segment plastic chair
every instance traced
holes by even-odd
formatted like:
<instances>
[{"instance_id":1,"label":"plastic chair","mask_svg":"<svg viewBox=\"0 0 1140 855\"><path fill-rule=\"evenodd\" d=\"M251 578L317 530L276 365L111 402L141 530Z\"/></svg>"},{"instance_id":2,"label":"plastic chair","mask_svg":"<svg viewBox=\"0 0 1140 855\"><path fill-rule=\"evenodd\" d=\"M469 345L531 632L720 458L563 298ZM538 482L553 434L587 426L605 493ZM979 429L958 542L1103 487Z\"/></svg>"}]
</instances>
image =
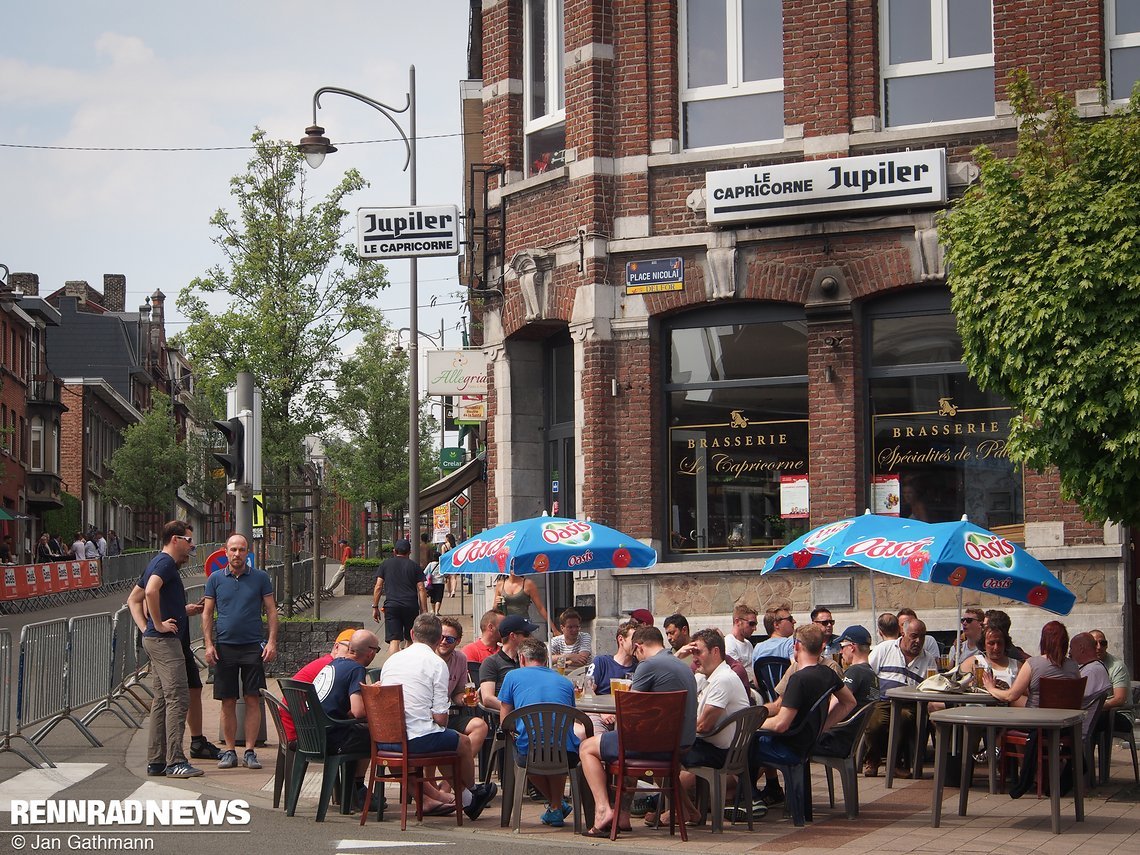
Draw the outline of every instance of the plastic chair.
<instances>
[{"instance_id":1,"label":"plastic chair","mask_svg":"<svg viewBox=\"0 0 1140 855\"><path fill-rule=\"evenodd\" d=\"M805 755L794 763L776 764L768 764L782 773L784 779L785 801L785 813L791 815L795 827L803 827L806 821L812 821L811 789L809 771L809 758L812 754L810 749ZM801 723L786 732L785 736L790 737L805 731L812 732L817 741L824 723L833 690L828 691L815 702Z\"/></svg>"},{"instance_id":2,"label":"plastic chair","mask_svg":"<svg viewBox=\"0 0 1140 855\"><path fill-rule=\"evenodd\" d=\"M722 768L703 766L685 766L686 770L707 783L712 814L712 833L723 833L723 819L727 778L733 774L738 778L734 806L744 804L747 811L749 831L753 831L753 819L751 807L753 802L753 791L748 759L749 750L753 736L767 716L767 709L762 706L751 706L740 710L725 718L720 725L707 735L711 736L728 728L734 728L732 740L727 750L726 761ZM734 817L732 824L737 824Z\"/></svg>"},{"instance_id":3,"label":"plastic chair","mask_svg":"<svg viewBox=\"0 0 1140 855\"><path fill-rule=\"evenodd\" d=\"M296 744L290 744L281 717L281 712L285 707L284 702L265 689L261 689L260 693L265 702L264 705L274 725L278 738L277 753L274 777L273 808L279 807L285 783L290 779L293 765L296 758Z\"/></svg>"},{"instance_id":4,"label":"plastic chair","mask_svg":"<svg viewBox=\"0 0 1140 855\"><path fill-rule=\"evenodd\" d=\"M514 763L513 777L507 769L505 758L502 778L505 789L503 795L504 809L510 800L511 807L504 826L513 818L517 834L521 829L522 802L528 774L545 775L567 774L570 781L571 799L574 810L574 827L576 835L582 831L582 792L583 784L580 767L571 765L566 747L567 736L572 733L575 722L583 724L587 738L593 736L593 725L588 716L572 707L560 704L547 703L531 705L512 711L502 722L501 729L507 734L513 749L517 738L517 724L522 723L527 735L527 760L525 768ZM510 792L506 791L508 779L512 781Z\"/></svg>"},{"instance_id":5,"label":"plastic chair","mask_svg":"<svg viewBox=\"0 0 1140 855\"><path fill-rule=\"evenodd\" d=\"M584 665L573 669L565 674L567 678L572 680L579 677L585 676L591 665Z\"/></svg>"},{"instance_id":6,"label":"plastic chair","mask_svg":"<svg viewBox=\"0 0 1140 855\"><path fill-rule=\"evenodd\" d=\"M1058 678L1042 677L1039 682L1039 708L1076 710L1082 708L1084 690L1088 678ZM1026 749L1030 741L1030 732L1006 729L999 740L1002 766L1002 773L1001 777L1003 782L1009 777L1011 761L1017 759L1019 763L1024 763ZM1035 740L1036 746L1037 798L1043 797L1044 778L1043 773L1044 749L1044 740L1041 733L1037 731Z\"/></svg>"},{"instance_id":7,"label":"plastic chair","mask_svg":"<svg viewBox=\"0 0 1140 855\"><path fill-rule=\"evenodd\" d=\"M765 703L774 702L777 696L774 689L790 666L790 659L777 656L763 656L754 660L753 667L756 683Z\"/></svg>"},{"instance_id":8,"label":"plastic chair","mask_svg":"<svg viewBox=\"0 0 1140 855\"><path fill-rule=\"evenodd\" d=\"M1096 748L1099 752L1100 782L1107 782L1109 778L1113 740L1118 738L1127 742L1130 747L1136 784L1140 784L1140 762L1138 758L1137 747L1133 725L1123 713L1110 709L1103 712L1107 720L1097 734Z\"/></svg>"},{"instance_id":9,"label":"plastic chair","mask_svg":"<svg viewBox=\"0 0 1140 855\"><path fill-rule=\"evenodd\" d=\"M856 759L858 748L868 724L875 704L869 703L856 711L844 721L837 724L826 733L838 735L838 731L844 731L843 738L851 737L850 750L844 756L820 753L818 743L809 760L824 766L828 788L829 804L831 808L835 808L833 770L839 771L842 784L846 814L848 819L856 819L859 813L858 774Z\"/></svg>"},{"instance_id":10,"label":"plastic chair","mask_svg":"<svg viewBox=\"0 0 1140 855\"><path fill-rule=\"evenodd\" d=\"M313 684L283 678L280 682L286 705L297 733L297 748L286 798L286 816L294 816L307 766L311 762L323 763L322 787L317 809L316 822L324 821L338 774L341 779L341 814L349 814L352 802L353 763L370 757L367 753L334 754L328 751L327 740L328 733L332 728L357 724L355 720L331 719L321 706Z\"/></svg>"},{"instance_id":11,"label":"plastic chair","mask_svg":"<svg viewBox=\"0 0 1140 855\"><path fill-rule=\"evenodd\" d=\"M408 784L415 784L417 821L423 822L423 785L425 781L449 780L457 799L455 814L457 826L462 826L462 806L457 802L462 789L459 784L459 752L441 752L409 755L403 691L403 685L384 686L367 684L361 686L370 738L369 776L360 825L365 825L377 781L398 781L400 785L401 817L401 831L406 830ZM438 767L451 768L450 778L425 774L425 770ZM380 750L376 743L400 744L400 751Z\"/></svg>"},{"instance_id":12,"label":"plastic chair","mask_svg":"<svg viewBox=\"0 0 1140 855\"><path fill-rule=\"evenodd\" d=\"M647 776L658 785L647 788L659 792L671 802L670 835L679 826L682 841L688 842L680 786L680 743L687 692L639 692L627 691L615 693L616 731L618 735L618 758L605 764L607 773L616 777L614 805L620 805L626 793L627 781ZM651 760L643 758L647 754L654 755L669 754L669 760ZM619 823L611 822L611 840L616 839ZM638 788L638 795L643 794L645 788Z\"/></svg>"}]
</instances>

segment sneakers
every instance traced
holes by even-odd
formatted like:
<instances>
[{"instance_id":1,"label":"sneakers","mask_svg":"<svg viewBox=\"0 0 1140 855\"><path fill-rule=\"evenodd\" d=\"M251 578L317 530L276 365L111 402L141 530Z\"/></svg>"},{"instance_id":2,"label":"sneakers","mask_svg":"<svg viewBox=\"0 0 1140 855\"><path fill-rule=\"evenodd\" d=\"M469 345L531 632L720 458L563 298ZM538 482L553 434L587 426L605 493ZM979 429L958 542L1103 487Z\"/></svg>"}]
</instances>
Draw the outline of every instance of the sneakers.
<instances>
[{"instance_id":1,"label":"sneakers","mask_svg":"<svg viewBox=\"0 0 1140 855\"><path fill-rule=\"evenodd\" d=\"M248 749L244 752L243 765L249 769L263 769L262 765L259 761L255 752L253 749Z\"/></svg>"},{"instance_id":2,"label":"sneakers","mask_svg":"<svg viewBox=\"0 0 1140 855\"><path fill-rule=\"evenodd\" d=\"M483 811L490 803L497 793L498 789L496 784L490 782L477 785L471 789L472 797L471 804L464 808L464 812L471 821L477 820Z\"/></svg>"},{"instance_id":3,"label":"sneakers","mask_svg":"<svg viewBox=\"0 0 1140 855\"><path fill-rule=\"evenodd\" d=\"M149 776L165 776L167 767L164 761L159 763L148 763L146 773Z\"/></svg>"},{"instance_id":4,"label":"sneakers","mask_svg":"<svg viewBox=\"0 0 1140 855\"><path fill-rule=\"evenodd\" d=\"M564 820L565 816L562 811L561 807L552 807L548 805L547 808L541 816L540 819L543 824L552 827L563 827L565 824Z\"/></svg>"},{"instance_id":5,"label":"sneakers","mask_svg":"<svg viewBox=\"0 0 1140 855\"><path fill-rule=\"evenodd\" d=\"M222 751L215 745L202 737L192 739L190 749L190 759L218 760Z\"/></svg>"},{"instance_id":6,"label":"sneakers","mask_svg":"<svg viewBox=\"0 0 1140 855\"><path fill-rule=\"evenodd\" d=\"M725 820L731 822L748 822L749 818L748 809L744 806L725 806L723 815ZM751 810L751 816L753 820L764 818L768 812L768 807L761 802L758 801L753 803Z\"/></svg>"},{"instance_id":7,"label":"sneakers","mask_svg":"<svg viewBox=\"0 0 1140 855\"><path fill-rule=\"evenodd\" d=\"M560 808L563 818L568 817L573 811L573 807L568 800L564 799L563 798Z\"/></svg>"},{"instance_id":8,"label":"sneakers","mask_svg":"<svg viewBox=\"0 0 1140 855\"><path fill-rule=\"evenodd\" d=\"M633 817L643 817L650 811L656 810L657 798L657 794L650 794L646 795L635 795L631 801L630 814Z\"/></svg>"},{"instance_id":9,"label":"sneakers","mask_svg":"<svg viewBox=\"0 0 1140 855\"><path fill-rule=\"evenodd\" d=\"M544 802L546 797L532 784L528 780L526 794L529 799L533 801Z\"/></svg>"},{"instance_id":10,"label":"sneakers","mask_svg":"<svg viewBox=\"0 0 1140 855\"><path fill-rule=\"evenodd\" d=\"M238 762L237 758L236 751L232 750L222 750L219 756L217 767L220 769L228 769L236 767Z\"/></svg>"},{"instance_id":11,"label":"sneakers","mask_svg":"<svg viewBox=\"0 0 1140 855\"><path fill-rule=\"evenodd\" d=\"M200 769L194 767L184 760L183 762L167 766L165 769L165 776L171 778L189 778L202 776L205 773Z\"/></svg>"},{"instance_id":12,"label":"sneakers","mask_svg":"<svg viewBox=\"0 0 1140 855\"><path fill-rule=\"evenodd\" d=\"M777 785L767 784L757 795L757 801L766 806L770 806L783 803L785 799L784 791Z\"/></svg>"}]
</instances>

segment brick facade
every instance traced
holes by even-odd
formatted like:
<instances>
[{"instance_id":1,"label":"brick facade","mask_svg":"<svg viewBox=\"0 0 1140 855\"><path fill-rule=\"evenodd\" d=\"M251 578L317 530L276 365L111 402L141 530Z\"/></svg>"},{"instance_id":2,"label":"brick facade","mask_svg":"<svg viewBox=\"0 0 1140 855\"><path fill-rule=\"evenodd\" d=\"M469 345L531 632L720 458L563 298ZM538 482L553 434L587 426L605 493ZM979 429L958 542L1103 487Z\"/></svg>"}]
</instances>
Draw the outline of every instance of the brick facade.
<instances>
[{"instance_id":1,"label":"brick facade","mask_svg":"<svg viewBox=\"0 0 1140 855\"><path fill-rule=\"evenodd\" d=\"M994 117L918 128L882 130L879 30L880 4L872 0L784 3L784 140L684 152L679 106L679 3L662 0L565 0L566 165L529 177L523 153L523 2L486 0L483 4L483 161L502 164L505 170L490 199L507 217L506 247L498 262L506 272L483 318L497 382L513 377L512 360L561 328L569 328L576 354L578 514L608 522L668 552L668 488L663 324L697 309L718 305L803 307L807 325L811 524L863 512L870 499L863 310L885 295L946 288L936 243L936 211L915 207L712 226L705 215L706 173L716 170L923 149L945 149L952 201L976 174L971 151L981 143L1008 154L1016 136L1003 91L1014 69L1026 68L1036 84L1086 96L1104 76L1103 4L1090 0L1070 4L994 3ZM516 495L542 491L517 455L519 392L492 384L488 430L488 517L492 525L513 515ZM1031 546L1036 524L1063 525L1062 548L1096 545L1108 557L1103 572L1114 575L1120 567L1119 543L1107 543L1103 525L1086 523L1076 506L1061 500L1055 474L1024 472L1024 517ZM685 290L634 296L623 293L626 262L680 255L685 261ZM650 602L624 602L620 583L587 580L578 587L598 594L599 616L641 604L667 610L677 602L649 593ZM544 252L549 267L537 278L511 266L520 253ZM710 279L713 251L730 254L731 282ZM831 301L818 291L825 270L841 283L841 296ZM1103 618L1123 630L1119 600ZM755 573L756 556L734 568ZM725 558L689 568L710 572ZM526 390L537 407L542 389Z\"/></svg>"}]
</instances>

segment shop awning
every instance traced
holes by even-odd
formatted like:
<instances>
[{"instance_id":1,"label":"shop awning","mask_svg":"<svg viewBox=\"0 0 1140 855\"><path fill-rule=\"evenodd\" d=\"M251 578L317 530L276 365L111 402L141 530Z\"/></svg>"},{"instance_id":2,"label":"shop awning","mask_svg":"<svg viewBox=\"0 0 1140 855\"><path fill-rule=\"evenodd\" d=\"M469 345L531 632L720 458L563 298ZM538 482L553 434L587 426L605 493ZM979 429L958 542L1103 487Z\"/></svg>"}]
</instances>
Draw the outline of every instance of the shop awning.
<instances>
[{"instance_id":1,"label":"shop awning","mask_svg":"<svg viewBox=\"0 0 1140 855\"><path fill-rule=\"evenodd\" d=\"M450 501L472 484L482 479L484 466L485 452L482 452L473 459L454 472L422 490L419 495L419 503L421 510L426 510L443 504Z\"/></svg>"}]
</instances>

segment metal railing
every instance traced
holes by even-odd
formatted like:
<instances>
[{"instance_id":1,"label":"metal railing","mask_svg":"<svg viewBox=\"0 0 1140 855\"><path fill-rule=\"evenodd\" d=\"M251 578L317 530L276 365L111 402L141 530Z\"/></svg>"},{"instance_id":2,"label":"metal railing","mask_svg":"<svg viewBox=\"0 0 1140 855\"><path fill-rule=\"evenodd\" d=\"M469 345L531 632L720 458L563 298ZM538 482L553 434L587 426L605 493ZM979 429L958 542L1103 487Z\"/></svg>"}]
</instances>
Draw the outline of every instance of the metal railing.
<instances>
[{"instance_id":1,"label":"metal railing","mask_svg":"<svg viewBox=\"0 0 1140 855\"><path fill-rule=\"evenodd\" d=\"M17 711L17 730L22 731L25 727L43 722L42 726L29 738L37 744L60 723L66 721L72 722L94 747L100 747L102 743L73 715L69 700L69 687L72 676L70 622L67 618L28 624L21 629L18 672Z\"/></svg>"},{"instance_id":2,"label":"metal railing","mask_svg":"<svg viewBox=\"0 0 1140 855\"><path fill-rule=\"evenodd\" d=\"M39 766L41 762L48 767L55 766L40 749L18 729L14 734L11 730L12 670L12 639L9 629L0 629L0 693L0 752L11 751L32 766ZM38 759L34 760L13 744L12 739L19 739L28 746Z\"/></svg>"}]
</instances>

